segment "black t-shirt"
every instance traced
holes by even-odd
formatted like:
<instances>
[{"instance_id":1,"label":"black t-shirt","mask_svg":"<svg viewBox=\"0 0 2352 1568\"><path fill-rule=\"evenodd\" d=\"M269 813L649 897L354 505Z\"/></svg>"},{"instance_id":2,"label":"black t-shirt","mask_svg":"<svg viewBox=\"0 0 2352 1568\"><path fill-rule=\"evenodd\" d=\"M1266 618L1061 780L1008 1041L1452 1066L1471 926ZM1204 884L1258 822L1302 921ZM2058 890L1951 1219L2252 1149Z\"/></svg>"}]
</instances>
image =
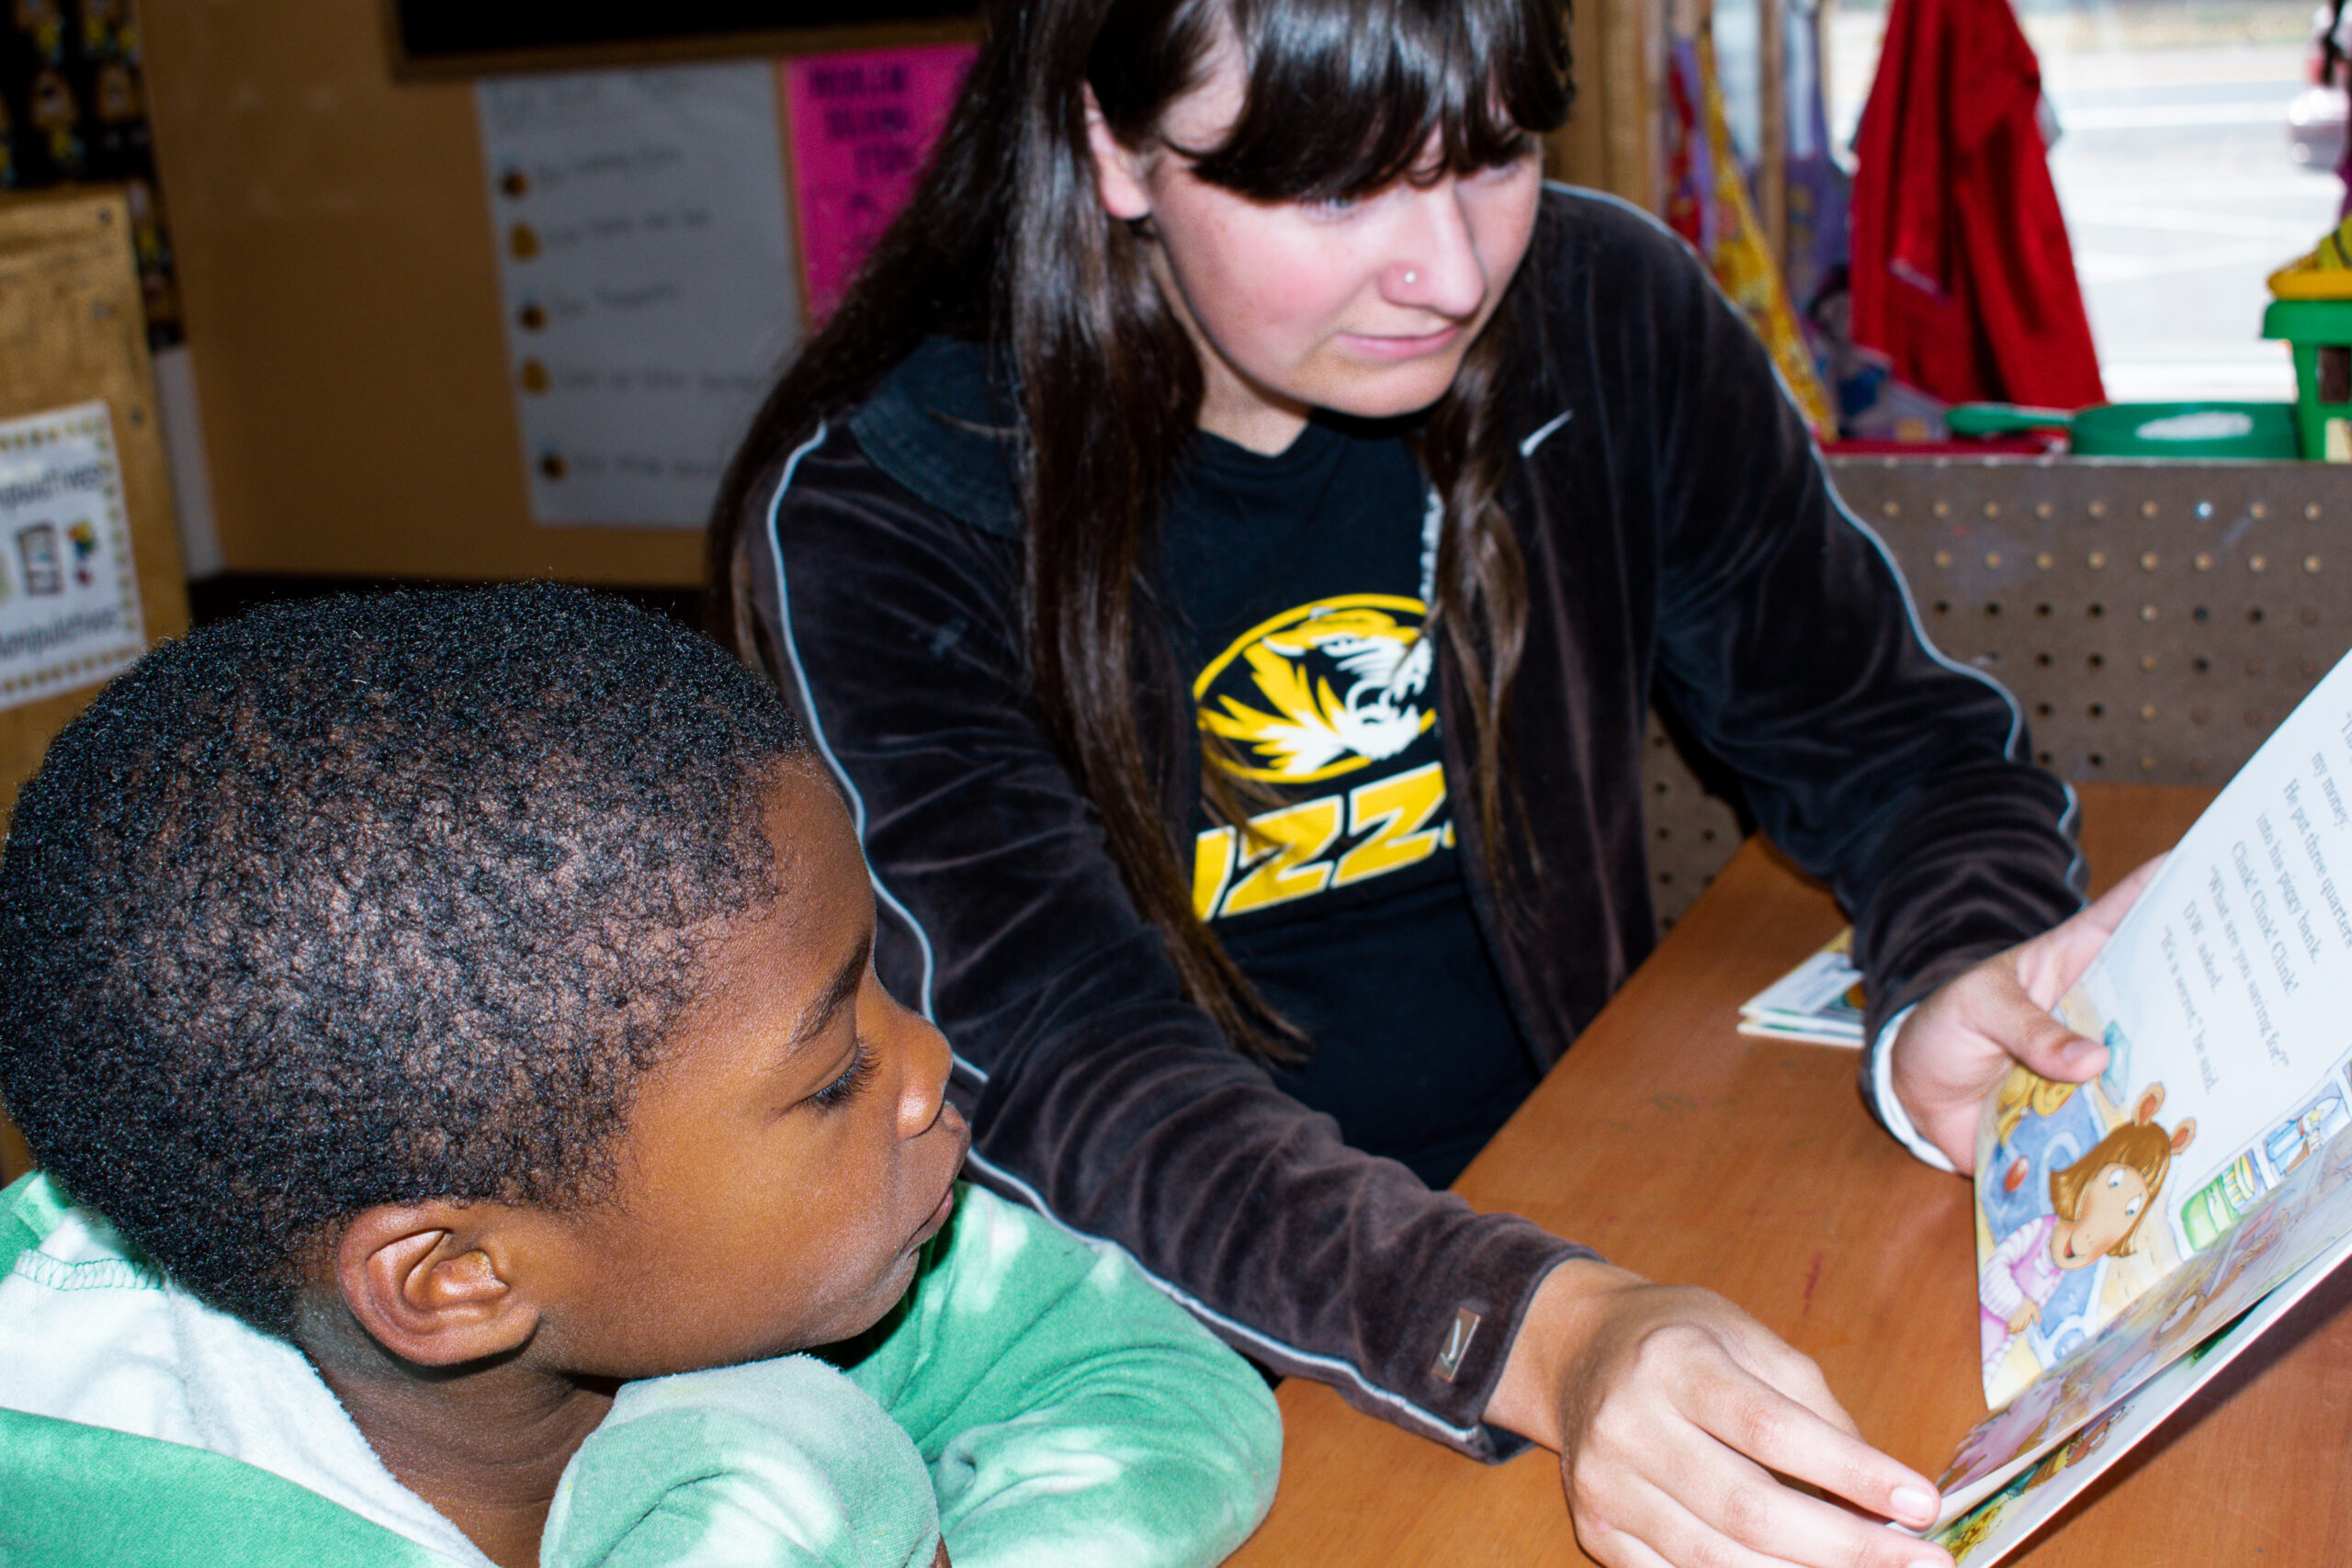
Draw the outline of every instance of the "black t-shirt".
<instances>
[{"instance_id":1,"label":"black t-shirt","mask_svg":"<svg viewBox=\"0 0 2352 1568\"><path fill-rule=\"evenodd\" d=\"M1306 1061L1274 1072L1288 1093L1335 1117L1354 1146L1401 1160L1435 1186L1447 1185L1533 1088L1538 1075L1513 1023L1466 897L1437 731L1433 651L1421 637L1431 573L1425 534L1430 489L1394 428L1317 417L1284 453L1267 457L1205 433L1180 472L1166 522L1165 579L1204 739L1269 799L1243 798L1254 836L1201 812L1195 822L1195 907L1266 998L1311 1037Z\"/></svg>"}]
</instances>

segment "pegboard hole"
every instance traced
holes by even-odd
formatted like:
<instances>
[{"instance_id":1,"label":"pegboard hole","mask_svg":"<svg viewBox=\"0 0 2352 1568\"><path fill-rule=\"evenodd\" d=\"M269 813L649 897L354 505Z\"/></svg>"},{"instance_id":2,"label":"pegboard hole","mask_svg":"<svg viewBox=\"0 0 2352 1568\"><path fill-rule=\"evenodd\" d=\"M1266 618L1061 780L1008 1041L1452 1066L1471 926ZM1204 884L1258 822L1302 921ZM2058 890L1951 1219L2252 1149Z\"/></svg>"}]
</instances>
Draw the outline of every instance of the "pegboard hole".
<instances>
[{"instance_id":1,"label":"pegboard hole","mask_svg":"<svg viewBox=\"0 0 2352 1568\"><path fill-rule=\"evenodd\" d=\"M2191 612L2192 620L2197 623L2202 624L2209 622L2211 618L2211 611L2209 606L2200 604L2194 607Z\"/></svg>"},{"instance_id":2,"label":"pegboard hole","mask_svg":"<svg viewBox=\"0 0 2352 1568\"><path fill-rule=\"evenodd\" d=\"M2095 670L2102 669L2104 665L2104 659L2102 654L2095 652L2087 655L2086 661L2088 668Z\"/></svg>"}]
</instances>

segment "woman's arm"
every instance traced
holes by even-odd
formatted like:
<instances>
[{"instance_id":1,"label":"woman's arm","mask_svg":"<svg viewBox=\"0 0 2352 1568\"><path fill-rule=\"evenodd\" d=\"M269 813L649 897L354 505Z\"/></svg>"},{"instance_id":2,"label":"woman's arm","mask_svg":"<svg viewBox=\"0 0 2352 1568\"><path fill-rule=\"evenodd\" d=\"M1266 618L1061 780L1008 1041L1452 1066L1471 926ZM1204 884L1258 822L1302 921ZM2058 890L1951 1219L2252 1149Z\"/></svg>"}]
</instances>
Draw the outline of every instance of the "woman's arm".
<instances>
[{"instance_id":1,"label":"woman's arm","mask_svg":"<svg viewBox=\"0 0 2352 1568\"><path fill-rule=\"evenodd\" d=\"M748 529L742 559L781 684L808 717L854 805L884 912L876 962L894 991L937 1021L957 1053L953 1089L976 1129L971 1174L1084 1235L1113 1242L1226 1339L1278 1371L1327 1381L1358 1406L1470 1452L1492 1455L1514 1444L1481 1420L1521 1311L1553 1265L1584 1252L1513 1216L1479 1214L1397 1166L1346 1147L1332 1122L1285 1096L1183 998L1158 934L1131 907L1094 819L1031 717L1020 671L1017 540L926 502L876 470L855 438L837 429L797 457Z\"/></svg>"},{"instance_id":2,"label":"woman's arm","mask_svg":"<svg viewBox=\"0 0 2352 1568\"><path fill-rule=\"evenodd\" d=\"M1887 1021L1966 975L1979 1021L1994 1014L1995 1080L2012 1057L2051 1073L2059 1043L2025 1023L2021 991L1998 996L1983 964L2045 933L2083 906L2072 792L2033 761L2022 708L1995 679L1937 650L1884 543L1838 500L1819 455L1747 323L1680 247L1653 230L1642 308L1672 373L1655 377L1640 417L1654 448L1659 573L1658 676L1662 693L1706 749L1737 773L1758 826L1807 870L1829 883L1854 922L1856 959L1866 974L1871 1047L1863 1079L1873 1104ZM1909 1020L1896 1072L1931 1063L1931 1073L1981 1079L1989 1057L1951 1031L1942 1002Z\"/></svg>"}]
</instances>

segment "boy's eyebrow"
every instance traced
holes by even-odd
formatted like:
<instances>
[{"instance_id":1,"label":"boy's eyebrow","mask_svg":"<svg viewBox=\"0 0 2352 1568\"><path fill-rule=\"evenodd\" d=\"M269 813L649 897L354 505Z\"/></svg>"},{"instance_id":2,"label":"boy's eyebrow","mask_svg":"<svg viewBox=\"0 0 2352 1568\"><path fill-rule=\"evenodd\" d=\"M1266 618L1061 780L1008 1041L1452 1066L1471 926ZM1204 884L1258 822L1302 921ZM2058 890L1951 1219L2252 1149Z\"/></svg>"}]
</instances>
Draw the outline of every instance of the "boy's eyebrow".
<instances>
[{"instance_id":1,"label":"boy's eyebrow","mask_svg":"<svg viewBox=\"0 0 2352 1568\"><path fill-rule=\"evenodd\" d=\"M860 942L822 994L807 1007L786 1046L791 1052L825 1031L855 994L870 958L873 938L870 931Z\"/></svg>"}]
</instances>

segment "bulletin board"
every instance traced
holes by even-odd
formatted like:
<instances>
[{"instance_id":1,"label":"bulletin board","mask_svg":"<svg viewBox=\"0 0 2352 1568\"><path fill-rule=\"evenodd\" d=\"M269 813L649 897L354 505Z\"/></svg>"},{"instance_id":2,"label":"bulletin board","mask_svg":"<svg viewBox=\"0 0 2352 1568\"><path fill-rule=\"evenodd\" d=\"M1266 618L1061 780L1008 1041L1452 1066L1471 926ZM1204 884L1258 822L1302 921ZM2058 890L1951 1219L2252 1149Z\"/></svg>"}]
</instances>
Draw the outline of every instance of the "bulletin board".
<instances>
[{"instance_id":1,"label":"bulletin board","mask_svg":"<svg viewBox=\"0 0 2352 1568\"><path fill-rule=\"evenodd\" d=\"M221 558L229 571L468 581L538 576L591 583L686 587L701 581L703 540L696 531L608 523L591 528L537 525L526 485L474 76L398 76L382 0L241 0L235 5L153 6L141 17L160 186L169 205ZM905 38L908 23L832 32L830 48ZM929 24L931 37L974 30L970 21Z\"/></svg>"},{"instance_id":2,"label":"bulletin board","mask_svg":"<svg viewBox=\"0 0 2352 1568\"><path fill-rule=\"evenodd\" d=\"M129 208L119 191L85 190L55 197L28 197L0 202L0 424L102 404L107 444L120 478L120 506L134 578L137 620L147 641L185 632L187 619L184 578L164 448L156 420L141 287L130 244ZM105 677L48 690L36 699L0 705L0 823L57 728L77 713ZM52 540L53 571L74 572L72 540ZM24 575L9 563L15 595L23 603ZM14 539L0 539L0 548L16 549Z\"/></svg>"}]
</instances>

